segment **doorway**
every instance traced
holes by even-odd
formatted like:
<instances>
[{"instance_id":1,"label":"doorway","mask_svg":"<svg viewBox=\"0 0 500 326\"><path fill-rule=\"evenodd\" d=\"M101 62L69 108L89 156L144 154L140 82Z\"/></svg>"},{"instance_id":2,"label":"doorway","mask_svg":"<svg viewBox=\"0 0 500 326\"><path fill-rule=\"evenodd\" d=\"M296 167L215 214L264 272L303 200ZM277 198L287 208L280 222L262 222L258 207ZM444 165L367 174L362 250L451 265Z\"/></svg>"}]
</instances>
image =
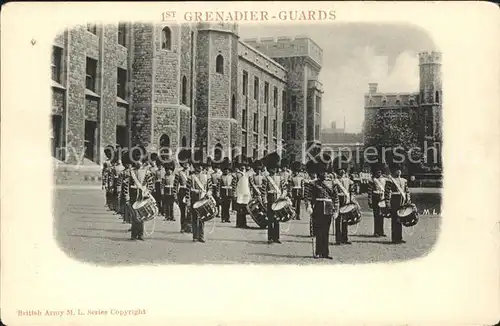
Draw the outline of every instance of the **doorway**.
<instances>
[{"instance_id":1,"label":"doorway","mask_svg":"<svg viewBox=\"0 0 500 326\"><path fill-rule=\"evenodd\" d=\"M94 162L95 162L96 155L95 154L96 144L97 126L97 122L88 120L85 120L85 158L86 158Z\"/></svg>"},{"instance_id":2,"label":"doorway","mask_svg":"<svg viewBox=\"0 0 500 326\"><path fill-rule=\"evenodd\" d=\"M64 160L62 146L62 137L63 135L62 130L63 132L62 123L62 116L60 115L52 115L52 130L51 137L52 145L51 143L52 149L52 156L57 159L60 160Z\"/></svg>"},{"instance_id":3,"label":"doorway","mask_svg":"<svg viewBox=\"0 0 500 326\"><path fill-rule=\"evenodd\" d=\"M126 148L128 145L128 131L126 126L121 126L117 125L116 128L116 144L120 145L122 149L123 148Z\"/></svg>"}]
</instances>

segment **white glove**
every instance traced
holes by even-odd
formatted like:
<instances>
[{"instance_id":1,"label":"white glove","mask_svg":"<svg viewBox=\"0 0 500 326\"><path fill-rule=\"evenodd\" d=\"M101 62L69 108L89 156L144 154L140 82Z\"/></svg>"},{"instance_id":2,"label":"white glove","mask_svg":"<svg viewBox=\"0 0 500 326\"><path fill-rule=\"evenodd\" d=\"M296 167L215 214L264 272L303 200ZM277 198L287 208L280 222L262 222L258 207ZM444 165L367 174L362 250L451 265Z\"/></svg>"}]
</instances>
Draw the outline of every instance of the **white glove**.
<instances>
[{"instance_id":1,"label":"white glove","mask_svg":"<svg viewBox=\"0 0 500 326\"><path fill-rule=\"evenodd\" d=\"M314 213L313 212L313 210L311 206L311 205L308 205L307 209L307 213L310 214Z\"/></svg>"}]
</instances>

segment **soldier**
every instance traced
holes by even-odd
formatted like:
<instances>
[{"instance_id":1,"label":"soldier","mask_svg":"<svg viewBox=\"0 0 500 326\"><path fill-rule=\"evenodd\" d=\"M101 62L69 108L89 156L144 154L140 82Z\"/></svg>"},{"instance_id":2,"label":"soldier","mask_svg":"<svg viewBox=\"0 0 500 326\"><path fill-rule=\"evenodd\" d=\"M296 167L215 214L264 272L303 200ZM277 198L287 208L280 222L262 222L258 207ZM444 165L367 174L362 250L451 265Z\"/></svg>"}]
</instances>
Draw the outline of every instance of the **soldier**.
<instances>
[{"instance_id":1,"label":"soldier","mask_svg":"<svg viewBox=\"0 0 500 326\"><path fill-rule=\"evenodd\" d=\"M154 166L157 168L152 171L155 173L155 184L154 191L153 195L155 199L160 213L164 213L163 193L162 180L164 179L165 175L165 169L162 163L163 159L158 155L156 155Z\"/></svg>"},{"instance_id":2,"label":"soldier","mask_svg":"<svg viewBox=\"0 0 500 326\"><path fill-rule=\"evenodd\" d=\"M197 151L193 160L192 165L194 169L193 173L189 176L187 184L188 192L187 200L190 206L192 222L193 243L197 241L204 243L204 223L193 209L193 205L197 202L206 198L212 196L212 179L204 177L202 170L205 165L202 151Z\"/></svg>"},{"instance_id":3,"label":"soldier","mask_svg":"<svg viewBox=\"0 0 500 326\"><path fill-rule=\"evenodd\" d=\"M338 217L339 207L339 198L337 193L337 189L334 185L332 180L327 178L328 165L330 158L328 154L323 154L321 159L315 164L317 179L313 181L310 193L311 203L313 207L313 213L312 211L313 220L314 234L316 238L316 246L314 256L314 258L320 258L333 259L329 254L329 232L332 219Z\"/></svg>"},{"instance_id":4,"label":"soldier","mask_svg":"<svg viewBox=\"0 0 500 326\"><path fill-rule=\"evenodd\" d=\"M103 164L102 172L101 176L102 184L102 189L105 190L105 205L111 210L112 200L112 192L110 172L112 167L111 160L113 153L113 146L108 146L104 149L104 153L106 158Z\"/></svg>"},{"instance_id":5,"label":"soldier","mask_svg":"<svg viewBox=\"0 0 500 326\"><path fill-rule=\"evenodd\" d=\"M309 160L306 164L306 170L308 174L304 181L304 194L306 209L310 216L310 221L309 226L310 232L310 236L314 238L313 215L312 216L313 211L312 206L310 202L311 198L311 193L313 185L316 180L316 165L314 160Z\"/></svg>"},{"instance_id":6,"label":"soldier","mask_svg":"<svg viewBox=\"0 0 500 326\"><path fill-rule=\"evenodd\" d=\"M289 189L289 193L291 193L293 203L296 213L296 219L300 221L301 205L301 201L304 195L304 176L300 173L301 167L301 162L295 161L292 165L292 175L288 178Z\"/></svg>"},{"instance_id":7,"label":"soldier","mask_svg":"<svg viewBox=\"0 0 500 326\"><path fill-rule=\"evenodd\" d=\"M121 149L115 152L115 157L116 163L114 167L114 174L113 172L114 180L114 194L115 210L115 214L119 215L123 215L123 209L124 201L122 201L121 191L122 173L125 168L122 163L121 154Z\"/></svg>"},{"instance_id":8,"label":"soldier","mask_svg":"<svg viewBox=\"0 0 500 326\"><path fill-rule=\"evenodd\" d=\"M177 197L177 202L179 207L180 213L180 217L181 233L187 232L187 233L191 232L191 222L188 216L188 208L186 200L188 193L187 183L189 178L190 172L190 168L189 161L191 154L190 150L184 149L179 152L178 157L179 164L181 165L181 170L178 171L175 176L174 186Z\"/></svg>"},{"instance_id":9,"label":"soldier","mask_svg":"<svg viewBox=\"0 0 500 326\"><path fill-rule=\"evenodd\" d=\"M231 172L229 159L226 157L221 165L222 171L222 175L216 179L217 184L215 188L216 190L216 196L219 200L221 204L221 223L230 223L230 207L233 196L233 175L229 172Z\"/></svg>"},{"instance_id":10,"label":"soldier","mask_svg":"<svg viewBox=\"0 0 500 326\"><path fill-rule=\"evenodd\" d=\"M269 221L268 228L268 244L277 243L281 243L280 239L280 223L275 217L273 209L272 211L272 206L279 198L285 198L287 194L287 185L285 181L277 172L280 162L280 157L275 151L264 158L264 164L267 168L269 174L263 181L263 194L264 204L267 209L268 221Z\"/></svg>"},{"instance_id":11,"label":"soldier","mask_svg":"<svg viewBox=\"0 0 500 326\"><path fill-rule=\"evenodd\" d=\"M337 177L338 178L334 179L336 185L340 203L340 207L348 204L354 202L355 194L355 187L354 183L346 174L346 169L345 165L341 165L337 171ZM348 224L344 222L340 214L335 220L335 245L348 244L352 244L348 240ZM334 166L338 166L336 163Z\"/></svg>"},{"instance_id":12,"label":"soldier","mask_svg":"<svg viewBox=\"0 0 500 326\"><path fill-rule=\"evenodd\" d=\"M154 187L154 175L151 171L148 161L147 155L133 155L136 153L132 153L134 166L127 177L128 181L127 182L128 187L125 189L125 200L128 206L132 207L136 200L152 194ZM131 240L144 240L143 236L144 232L144 222L131 217L132 228L131 226ZM146 153L145 148L141 146L142 153Z\"/></svg>"},{"instance_id":13,"label":"soldier","mask_svg":"<svg viewBox=\"0 0 500 326\"><path fill-rule=\"evenodd\" d=\"M248 162L246 157L242 155L234 157L233 166L235 170L233 174L232 184L233 190L233 208L236 212L236 228L248 228L246 214L247 216L247 205L251 198L250 187L248 179L247 170Z\"/></svg>"},{"instance_id":14,"label":"soldier","mask_svg":"<svg viewBox=\"0 0 500 326\"><path fill-rule=\"evenodd\" d=\"M124 184L127 176L130 172L130 166L129 151L121 151L120 156L120 163L122 164L123 168L118 177L117 189L118 199L120 206L120 213L123 219L123 223L129 223L128 216L128 212L124 195L124 187L128 186L128 184Z\"/></svg>"},{"instance_id":15,"label":"soldier","mask_svg":"<svg viewBox=\"0 0 500 326\"><path fill-rule=\"evenodd\" d=\"M385 203L391 214L391 241L396 244L405 243L402 237L402 226L398 218L397 211L403 205L411 203L410 192L408 186L407 180L401 177L401 168L399 164L393 164L391 167L391 174L386 181L385 185L384 196Z\"/></svg>"},{"instance_id":16,"label":"soldier","mask_svg":"<svg viewBox=\"0 0 500 326\"><path fill-rule=\"evenodd\" d=\"M212 187L213 185L212 193L216 202L217 208L217 216L215 217L220 217L222 212L221 201L217 189L222 173L221 169L219 168L219 164L215 161L211 161L212 171L209 176L212 178ZM221 221L223 220L221 217Z\"/></svg>"},{"instance_id":17,"label":"soldier","mask_svg":"<svg viewBox=\"0 0 500 326\"><path fill-rule=\"evenodd\" d=\"M163 196L163 215L165 216L164 221L175 221L174 212L174 204L177 200L176 193L177 195L177 190L175 186L175 176L174 172L175 168L175 163L172 161L168 161L163 164L165 173L161 181L161 189Z\"/></svg>"},{"instance_id":18,"label":"soldier","mask_svg":"<svg viewBox=\"0 0 500 326\"><path fill-rule=\"evenodd\" d=\"M368 195L368 206L372 209L374 218L374 237L385 237L384 228L384 218L381 207L379 205L382 201L385 205L384 196L386 180L382 175L383 168L379 164L375 164L372 168L373 174L372 180L369 181L367 189Z\"/></svg>"},{"instance_id":19,"label":"soldier","mask_svg":"<svg viewBox=\"0 0 500 326\"><path fill-rule=\"evenodd\" d=\"M280 165L279 169L279 173L278 173L284 181L284 182L288 184L290 178L292 173L291 172L289 168L289 161L286 159L282 159Z\"/></svg>"},{"instance_id":20,"label":"soldier","mask_svg":"<svg viewBox=\"0 0 500 326\"><path fill-rule=\"evenodd\" d=\"M260 160L256 160L253 165L254 174L253 175L250 179L250 183L252 192L252 197L259 197L263 202L263 188L265 176L263 174L264 167L262 161Z\"/></svg>"}]
</instances>

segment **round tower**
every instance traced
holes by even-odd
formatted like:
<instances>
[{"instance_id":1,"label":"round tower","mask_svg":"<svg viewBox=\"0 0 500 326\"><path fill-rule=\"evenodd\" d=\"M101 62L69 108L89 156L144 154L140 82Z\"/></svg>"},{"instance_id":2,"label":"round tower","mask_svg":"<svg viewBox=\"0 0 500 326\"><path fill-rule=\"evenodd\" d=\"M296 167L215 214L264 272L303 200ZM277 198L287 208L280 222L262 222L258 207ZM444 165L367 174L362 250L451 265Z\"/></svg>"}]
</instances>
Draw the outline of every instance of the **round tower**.
<instances>
[{"instance_id":1,"label":"round tower","mask_svg":"<svg viewBox=\"0 0 500 326\"><path fill-rule=\"evenodd\" d=\"M442 100L442 86L441 65L442 53L433 51L431 52L425 52L419 53L420 87L420 98L419 102L424 105L427 104L433 105L434 104L440 104Z\"/></svg>"}]
</instances>

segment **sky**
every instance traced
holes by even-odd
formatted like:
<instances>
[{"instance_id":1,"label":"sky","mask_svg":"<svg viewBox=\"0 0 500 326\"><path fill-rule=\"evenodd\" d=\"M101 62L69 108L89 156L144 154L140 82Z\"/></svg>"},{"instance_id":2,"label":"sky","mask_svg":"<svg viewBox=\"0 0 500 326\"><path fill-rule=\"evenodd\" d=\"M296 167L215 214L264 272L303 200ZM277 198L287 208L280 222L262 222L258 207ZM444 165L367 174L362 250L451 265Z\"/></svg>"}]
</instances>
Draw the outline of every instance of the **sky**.
<instances>
[{"instance_id":1,"label":"sky","mask_svg":"<svg viewBox=\"0 0 500 326\"><path fill-rule=\"evenodd\" d=\"M323 97L322 126L327 129L332 121L336 121L337 127L343 127L345 119L347 132L361 132L364 116L364 95L368 90L368 83L375 82L379 84L378 88L379 92L417 92L419 83L418 52L438 50L429 36L425 31L413 26L405 24L383 24L333 23L332 24L262 25L240 25L240 39L260 37L281 36L307 36L314 40L323 50L323 63L319 78L323 85L324 91Z\"/></svg>"}]
</instances>

